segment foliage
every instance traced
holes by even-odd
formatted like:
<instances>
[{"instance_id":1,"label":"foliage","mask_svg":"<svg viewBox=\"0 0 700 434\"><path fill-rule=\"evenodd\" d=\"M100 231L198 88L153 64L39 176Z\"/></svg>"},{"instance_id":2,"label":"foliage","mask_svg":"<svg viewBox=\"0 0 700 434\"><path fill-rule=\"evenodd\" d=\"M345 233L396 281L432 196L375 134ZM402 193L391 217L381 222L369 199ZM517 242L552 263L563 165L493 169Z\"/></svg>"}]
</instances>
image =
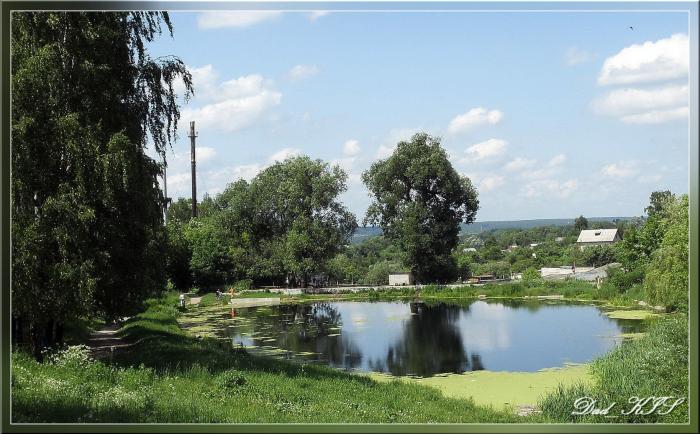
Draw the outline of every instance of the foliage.
<instances>
[{"instance_id":1,"label":"foliage","mask_svg":"<svg viewBox=\"0 0 700 434\"><path fill-rule=\"evenodd\" d=\"M399 263L394 261L382 260L370 266L365 279L366 283L377 285L389 285L389 273L394 272L403 271L403 266Z\"/></svg>"},{"instance_id":2,"label":"foliage","mask_svg":"<svg viewBox=\"0 0 700 434\"><path fill-rule=\"evenodd\" d=\"M400 141L390 158L374 162L370 169L363 173L362 179L375 199L367 211L365 222L379 225L387 238L397 243L404 255L404 262L409 265L418 279L428 281L448 281L454 278L455 267L445 269L444 264L454 264L451 254L458 241L460 222L469 223L474 221L478 207L477 192L468 178L460 176L452 166L438 139L422 133L413 136L410 141Z\"/></svg>"},{"instance_id":3,"label":"foliage","mask_svg":"<svg viewBox=\"0 0 700 434\"><path fill-rule=\"evenodd\" d=\"M62 324L67 320L91 312L98 312L108 319L131 313L145 297L158 291L165 283L162 261L165 234L162 224L163 196L156 183L162 167L144 152L148 140L158 153L163 153L175 134L179 113L173 83L181 77L185 85L185 98L192 92L191 77L182 61L174 57L151 58L144 47L160 34L163 23L171 34L173 30L166 12L79 13L75 12L21 12L12 14L12 183L13 315L25 324L34 353L38 357L40 348L60 340Z\"/></svg>"},{"instance_id":4,"label":"foliage","mask_svg":"<svg viewBox=\"0 0 700 434\"><path fill-rule=\"evenodd\" d=\"M664 305L670 310L687 310L688 302L688 257L689 253L688 218L688 196L684 195L669 202L664 209L665 216L661 224L665 233L658 249L654 251L647 269L644 286L651 303Z\"/></svg>"},{"instance_id":5,"label":"foliage","mask_svg":"<svg viewBox=\"0 0 700 434\"><path fill-rule=\"evenodd\" d=\"M588 229L589 225L588 219L587 219L582 215L577 218L576 219L574 223L574 229L577 231Z\"/></svg>"}]
</instances>

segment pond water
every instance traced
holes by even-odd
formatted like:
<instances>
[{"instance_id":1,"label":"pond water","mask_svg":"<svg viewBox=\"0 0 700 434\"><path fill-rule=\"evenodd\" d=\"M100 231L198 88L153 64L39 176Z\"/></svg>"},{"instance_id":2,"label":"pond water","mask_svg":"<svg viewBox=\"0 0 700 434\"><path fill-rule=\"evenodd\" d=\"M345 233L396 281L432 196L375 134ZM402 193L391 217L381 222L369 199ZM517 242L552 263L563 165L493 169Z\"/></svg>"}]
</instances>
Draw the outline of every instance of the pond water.
<instances>
[{"instance_id":1,"label":"pond water","mask_svg":"<svg viewBox=\"0 0 700 434\"><path fill-rule=\"evenodd\" d=\"M410 302L323 302L234 309L227 314L226 327L219 329L236 346L241 345L284 358L299 358L339 368L389 373L395 375L429 376L441 373L461 373L474 370L509 371L535 371L545 368L562 366L567 363L584 363L612 349L622 341L621 333L639 332L643 326L643 321L611 319L600 309L594 306L522 301L496 302L479 300L461 304Z\"/></svg>"}]
</instances>

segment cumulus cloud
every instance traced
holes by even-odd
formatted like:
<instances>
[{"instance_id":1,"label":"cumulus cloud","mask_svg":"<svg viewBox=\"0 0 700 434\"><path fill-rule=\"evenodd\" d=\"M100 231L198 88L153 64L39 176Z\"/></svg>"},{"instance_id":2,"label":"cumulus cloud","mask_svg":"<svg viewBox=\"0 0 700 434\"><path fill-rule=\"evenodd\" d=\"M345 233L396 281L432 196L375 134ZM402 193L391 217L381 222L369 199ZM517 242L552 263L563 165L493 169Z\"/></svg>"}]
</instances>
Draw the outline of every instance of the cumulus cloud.
<instances>
[{"instance_id":1,"label":"cumulus cloud","mask_svg":"<svg viewBox=\"0 0 700 434\"><path fill-rule=\"evenodd\" d=\"M295 148L285 148L271 155L268 161L273 162L283 161L288 158L298 156L302 154L302 150Z\"/></svg>"},{"instance_id":2,"label":"cumulus cloud","mask_svg":"<svg viewBox=\"0 0 700 434\"><path fill-rule=\"evenodd\" d=\"M634 176L638 174L639 170L637 162L633 161L625 161L621 162L605 165L601 171L604 176L612 178L629 178Z\"/></svg>"},{"instance_id":3,"label":"cumulus cloud","mask_svg":"<svg viewBox=\"0 0 700 434\"><path fill-rule=\"evenodd\" d=\"M266 80L258 74L247 75L220 83L216 81L218 74L208 65L200 69L200 82L204 84L201 95L196 93L196 101L204 100L205 105L195 108L187 107L182 112L182 119L196 120L198 127L203 128L212 128L230 132L241 130L255 123L281 102L282 94L274 89L270 80Z\"/></svg>"},{"instance_id":4,"label":"cumulus cloud","mask_svg":"<svg viewBox=\"0 0 700 434\"><path fill-rule=\"evenodd\" d=\"M348 156L353 157L357 155L361 152L361 149L357 140L349 140L344 143L343 147L343 151L344 155Z\"/></svg>"},{"instance_id":5,"label":"cumulus cloud","mask_svg":"<svg viewBox=\"0 0 700 434\"><path fill-rule=\"evenodd\" d=\"M478 107L472 109L465 113L457 116L452 119L448 127L448 132L452 134L460 133L481 125L494 125L499 123L503 117L503 113L498 110L489 110L482 107Z\"/></svg>"},{"instance_id":6,"label":"cumulus cloud","mask_svg":"<svg viewBox=\"0 0 700 434\"><path fill-rule=\"evenodd\" d=\"M593 101L592 106L595 112L603 115L614 116L627 123L648 124L661 123L676 120L688 119L688 105L689 87L685 85L667 85L660 87L643 89L631 88L618 89L610 92L606 95Z\"/></svg>"},{"instance_id":7,"label":"cumulus cloud","mask_svg":"<svg viewBox=\"0 0 700 434\"><path fill-rule=\"evenodd\" d=\"M318 74L319 68L315 65L299 65L295 65L295 66L291 68L287 74L287 78L292 81L297 81L312 77Z\"/></svg>"},{"instance_id":8,"label":"cumulus cloud","mask_svg":"<svg viewBox=\"0 0 700 434\"><path fill-rule=\"evenodd\" d=\"M460 162L476 161L499 156L505 152L508 143L504 140L493 138L473 145L466 149L465 152L466 156Z\"/></svg>"},{"instance_id":9,"label":"cumulus cloud","mask_svg":"<svg viewBox=\"0 0 700 434\"><path fill-rule=\"evenodd\" d=\"M532 167L536 164L536 159L530 159L518 157L507 163L504 167L505 170L510 171L517 171Z\"/></svg>"},{"instance_id":10,"label":"cumulus cloud","mask_svg":"<svg viewBox=\"0 0 700 434\"><path fill-rule=\"evenodd\" d=\"M639 113L662 108L668 108L681 106L687 104L689 87L686 85L668 85L668 86L646 89L627 88L615 90L609 93L605 96L597 99L593 102L593 107L598 113L616 116L634 113Z\"/></svg>"},{"instance_id":11,"label":"cumulus cloud","mask_svg":"<svg viewBox=\"0 0 700 434\"><path fill-rule=\"evenodd\" d=\"M567 198L577 190L578 186L578 182L574 179L570 179L566 181L560 181L552 179L544 179L531 182L525 185L523 190L526 197L531 198L543 196L554 196L558 198Z\"/></svg>"},{"instance_id":12,"label":"cumulus cloud","mask_svg":"<svg viewBox=\"0 0 700 434\"><path fill-rule=\"evenodd\" d=\"M689 116L689 110L687 106L673 109L663 110L654 110L642 113L623 116L619 119L626 123L641 124L656 124L679 120L687 120Z\"/></svg>"},{"instance_id":13,"label":"cumulus cloud","mask_svg":"<svg viewBox=\"0 0 700 434\"><path fill-rule=\"evenodd\" d=\"M198 27L201 29L209 29L233 27L234 28L241 28L248 27L266 21L274 20L278 18L282 15L282 11L252 10L242 10L240 11L222 11L202 12L197 18Z\"/></svg>"},{"instance_id":14,"label":"cumulus cloud","mask_svg":"<svg viewBox=\"0 0 700 434\"><path fill-rule=\"evenodd\" d=\"M496 176L489 176L484 178L480 181L478 185L480 190L485 191L490 191L496 189L504 184L504 178L501 176L494 175Z\"/></svg>"},{"instance_id":15,"label":"cumulus cloud","mask_svg":"<svg viewBox=\"0 0 700 434\"><path fill-rule=\"evenodd\" d=\"M569 47L566 52L565 57L566 64L569 66L573 66L584 63L590 61L595 58L594 54L585 50L575 47Z\"/></svg>"},{"instance_id":16,"label":"cumulus cloud","mask_svg":"<svg viewBox=\"0 0 700 434\"><path fill-rule=\"evenodd\" d=\"M210 160L216 156L216 149L209 147L196 147L195 152L196 158L198 163L205 162Z\"/></svg>"},{"instance_id":17,"label":"cumulus cloud","mask_svg":"<svg viewBox=\"0 0 700 434\"><path fill-rule=\"evenodd\" d=\"M598 78L598 83L602 85L638 83L681 78L687 76L689 68L689 39L687 34L675 34L669 37L652 42L648 41L641 44L634 44L623 49L619 52L605 60Z\"/></svg>"}]
</instances>

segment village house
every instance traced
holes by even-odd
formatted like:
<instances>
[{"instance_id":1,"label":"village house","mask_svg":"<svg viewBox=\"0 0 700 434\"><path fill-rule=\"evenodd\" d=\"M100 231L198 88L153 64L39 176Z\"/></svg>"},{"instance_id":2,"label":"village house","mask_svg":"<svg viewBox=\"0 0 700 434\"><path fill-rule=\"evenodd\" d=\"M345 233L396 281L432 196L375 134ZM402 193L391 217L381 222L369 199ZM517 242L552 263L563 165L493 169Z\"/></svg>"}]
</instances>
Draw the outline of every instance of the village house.
<instances>
[{"instance_id":1,"label":"village house","mask_svg":"<svg viewBox=\"0 0 700 434\"><path fill-rule=\"evenodd\" d=\"M617 229L594 229L590 230L582 230L577 240L577 245L581 250L590 246L596 246L612 244L622 240Z\"/></svg>"}]
</instances>

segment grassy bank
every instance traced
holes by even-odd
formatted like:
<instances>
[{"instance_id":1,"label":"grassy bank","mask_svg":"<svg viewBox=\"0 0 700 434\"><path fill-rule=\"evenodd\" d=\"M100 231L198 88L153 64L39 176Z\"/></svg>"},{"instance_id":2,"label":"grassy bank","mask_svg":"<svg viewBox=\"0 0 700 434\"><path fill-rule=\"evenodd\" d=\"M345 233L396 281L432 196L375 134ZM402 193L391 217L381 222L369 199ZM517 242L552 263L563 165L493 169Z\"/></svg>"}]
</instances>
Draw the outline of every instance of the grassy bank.
<instances>
[{"instance_id":1,"label":"grassy bank","mask_svg":"<svg viewBox=\"0 0 700 434\"><path fill-rule=\"evenodd\" d=\"M513 299L543 296L561 295L565 300L598 302L608 306L629 307L638 307L637 301L644 298L641 292L628 291L624 294L609 286L598 288L589 282L574 280L564 281L538 281L529 283L517 282L511 282L499 284L488 284L477 286L467 285L451 287L439 285L427 285L418 289L414 287L401 287L364 290L353 293L349 292L334 294L305 294L289 296L282 296L282 302L294 302L335 299L350 300L387 300L417 297L436 300L473 299L483 296L490 298L506 298ZM262 298L267 295L257 295Z\"/></svg>"},{"instance_id":2,"label":"grassy bank","mask_svg":"<svg viewBox=\"0 0 700 434\"><path fill-rule=\"evenodd\" d=\"M243 422L354 422L381 423L404 422L515 422L522 419L509 413L478 406L469 400L445 398L434 388L398 382L380 383L364 376L357 376L318 366L307 366L256 357L213 340L188 337L178 326L175 294L163 299L150 301L145 312L131 319L121 331L122 336L135 344L128 351L116 356L113 364L90 360L84 351L75 348L51 358L49 362L39 364L22 352L13 353L13 421L18 422Z\"/></svg>"}]
</instances>

